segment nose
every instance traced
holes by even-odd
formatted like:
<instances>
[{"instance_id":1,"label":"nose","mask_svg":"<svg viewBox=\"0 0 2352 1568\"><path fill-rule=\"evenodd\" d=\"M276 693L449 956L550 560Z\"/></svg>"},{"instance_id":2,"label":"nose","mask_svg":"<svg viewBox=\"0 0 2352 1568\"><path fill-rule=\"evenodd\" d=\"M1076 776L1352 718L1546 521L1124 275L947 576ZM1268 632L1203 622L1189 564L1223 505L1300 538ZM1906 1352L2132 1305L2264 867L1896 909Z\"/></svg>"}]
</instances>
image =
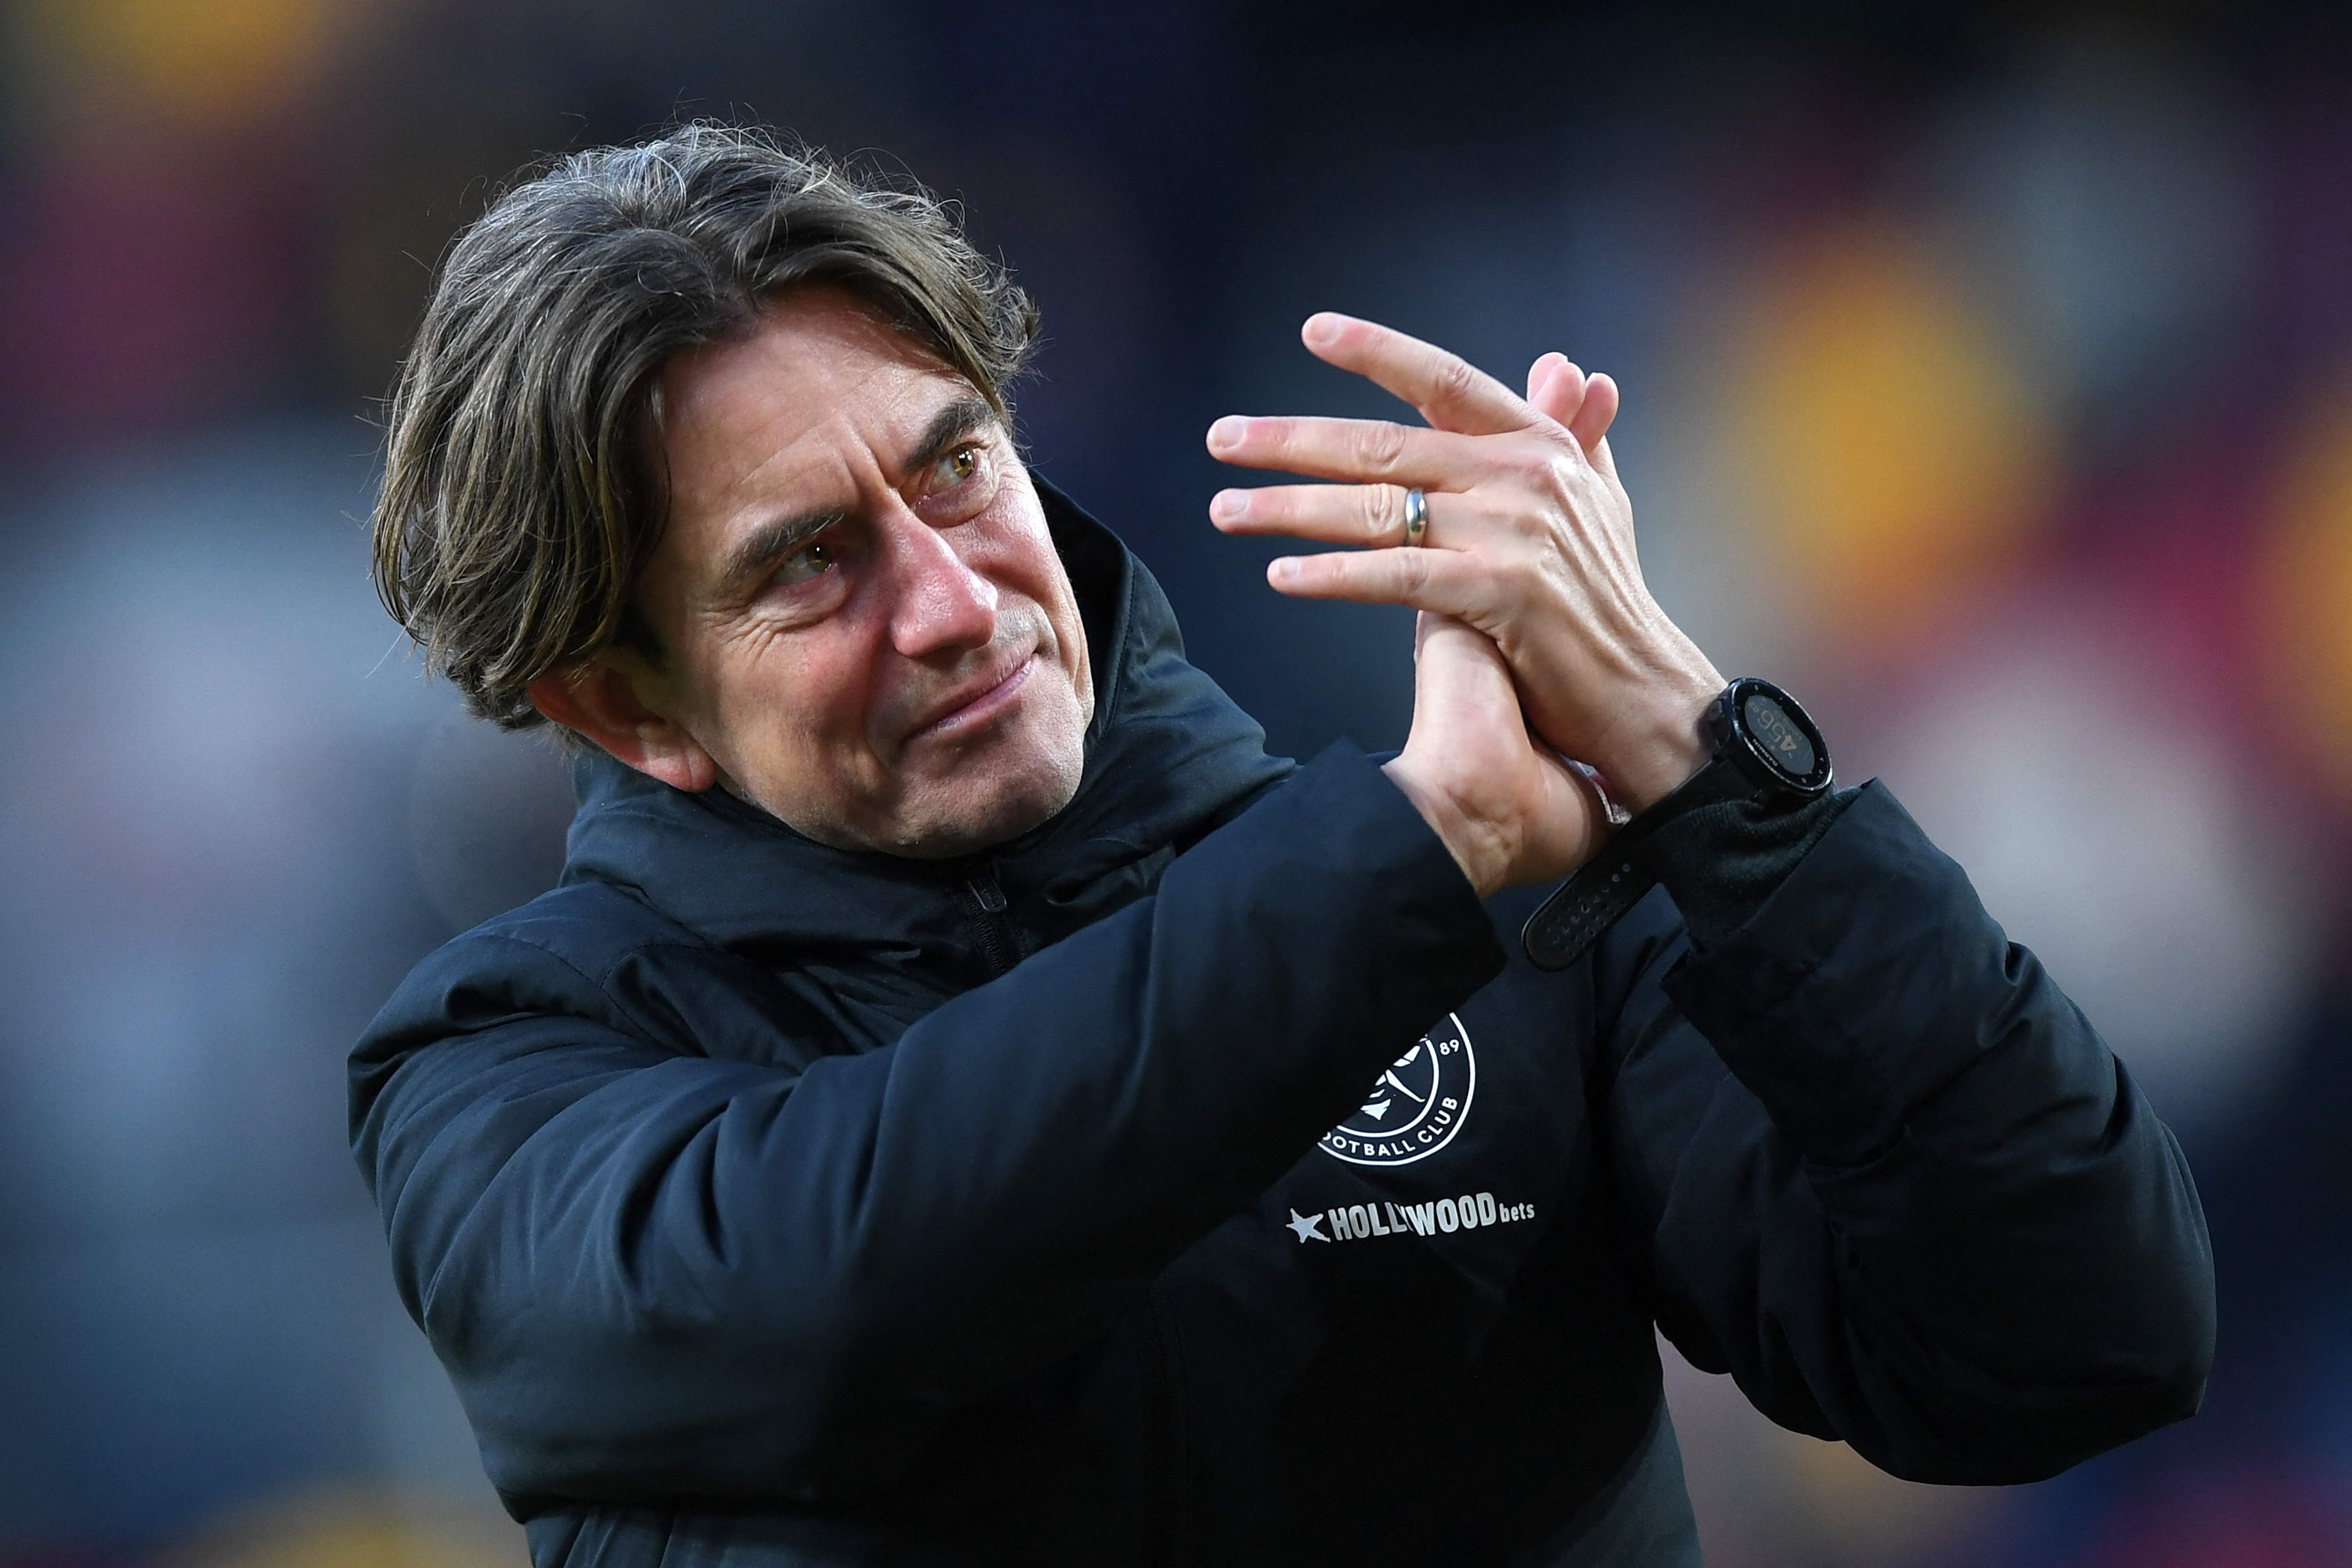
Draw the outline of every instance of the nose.
<instances>
[{"instance_id":1,"label":"nose","mask_svg":"<svg viewBox=\"0 0 2352 1568\"><path fill-rule=\"evenodd\" d=\"M996 631L998 595L994 585L967 564L949 536L909 511L900 510L883 529L894 598L889 623L892 646L901 656L919 660L951 658L991 644Z\"/></svg>"}]
</instances>

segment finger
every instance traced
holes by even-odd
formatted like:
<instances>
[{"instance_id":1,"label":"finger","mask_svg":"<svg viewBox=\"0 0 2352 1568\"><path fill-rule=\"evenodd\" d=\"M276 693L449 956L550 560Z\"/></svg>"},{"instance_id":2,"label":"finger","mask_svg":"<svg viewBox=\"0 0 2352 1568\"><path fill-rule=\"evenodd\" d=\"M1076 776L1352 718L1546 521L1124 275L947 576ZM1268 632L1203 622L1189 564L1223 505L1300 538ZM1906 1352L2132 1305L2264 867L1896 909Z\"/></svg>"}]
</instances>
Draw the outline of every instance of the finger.
<instances>
[{"instance_id":1,"label":"finger","mask_svg":"<svg viewBox=\"0 0 2352 1568\"><path fill-rule=\"evenodd\" d=\"M1241 535L1284 535L1326 543L1392 548L1407 543L1407 488L1397 484L1273 486L1221 491L1210 503L1211 521L1223 531ZM1424 491L1425 526L1422 547L1465 549L1488 532L1486 517L1468 498Z\"/></svg>"},{"instance_id":2,"label":"finger","mask_svg":"<svg viewBox=\"0 0 2352 1568\"><path fill-rule=\"evenodd\" d=\"M1333 312L1320 312L1307 319L1301 335L1309 351L1336 366L1363 375L1416 408L1433 427L1466 434L1492 434L1526 428L1533 420L1530 407L1507 387L1456 355L1388 327Z\"/></svg>"},{"instance_id":3,"label":"finger","mask_svg":"<svg viewBox=\"0 0 2352 1568\"><path fill-rule=\"evenodd\" d=\"M1490 454L1483 458L1475 438L1388 422L1308 416L1227 416L1218 419L1208 430L1208 450L1219 460L1240 467L1276 469L1330 479L1390 482L1425 489L1467 488L1490 473L1495 466Z\"/></svg>"},{"instance_id":4,"label":"finger","mask_svg":"<svg viewBox=\"0 0 2352 1568\"><path fill-rule=\"evenodd\" d=\"M1530 406L1564 427L1570 424L1587 395L1585 379L1580 369L1556 351L1538 357L1531 366L1528 374L1527 401Z\"/></svg>"},{"instance_id":5,"label":"finger","mask_svg":"<svg viewBox=\"0 0 2352 1568\"><path fill-rule=\"evenodd\" d=\"M1470 555L1454 552L1411 547L1278 558L1268 565L1268 582L1277 591L1294 597L1402 605L1479 624L1491 617L1495 598L1493 573Z\"/></svg>"},{"instance_id":6,"label":"finger","mask_svg":"<svg viewBox=\"0 0 2352 1568\"><path fill-rule=\"evenodd\" d=\"M1571 420L1562 420L1589 455L1599 447L1619 410L1620 392L1612 378L1604 374L1596 374L1587 379L1582 404Z\"/></svg>"}]
</instances>

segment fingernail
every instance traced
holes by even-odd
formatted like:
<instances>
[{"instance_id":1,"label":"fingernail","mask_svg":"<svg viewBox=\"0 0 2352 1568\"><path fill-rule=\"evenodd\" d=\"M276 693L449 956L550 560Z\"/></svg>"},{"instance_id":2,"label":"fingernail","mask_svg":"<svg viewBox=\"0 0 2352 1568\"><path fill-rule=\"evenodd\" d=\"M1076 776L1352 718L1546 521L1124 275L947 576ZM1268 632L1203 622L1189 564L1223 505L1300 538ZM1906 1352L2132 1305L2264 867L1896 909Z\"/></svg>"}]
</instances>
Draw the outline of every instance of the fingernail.
<instances>
[{"instance_id":1,"label":"fingernail","mask_svg":"<svg viewBox=\"0 0 2352 1568\"><path fill-rule=\"evenodd\" d=\"M1301 563L1296 558L1278 558L1269 564L1269 578L1277 583L1291 581L1298 575Z\"/></svg>"},{"instance_id":2,"label":"fingernail","mask_svg":"<svg viewBox=\"0 0 2352 1568\"><path fill-rule=\"evenodd\" d=\"M1213 520L1224 522L1236 521L1244 517L1248 510L1247 499L1242 491L1227 490L1219 493L1212 501L1210 510Z\"/></svg>"},{"instance_id":3,"label":"fingernail","mask_svg":"<svg viewBox=\"0 0 2352 1568\"><path fill-rule=\"evenodd\" d=\"M1304 328L1305 342L1316 347L1327 346L1333 342L1340 333L1344 319L1335 313L1320 312L1308 318Z\"/></svg>"},{"instance_id":4,"label":"fingernail","mask_svg":"<svg viewBox=\"0 0 2352 1568\"><path fill-rule=\"evenodd\" d=\"M1228 449L1241 444L1247 432L1248 420L1239 416L1227 416L1220 418L1211 426L1208 435L1208 443L1212 449Z\"/></svg>"}]
</instances>

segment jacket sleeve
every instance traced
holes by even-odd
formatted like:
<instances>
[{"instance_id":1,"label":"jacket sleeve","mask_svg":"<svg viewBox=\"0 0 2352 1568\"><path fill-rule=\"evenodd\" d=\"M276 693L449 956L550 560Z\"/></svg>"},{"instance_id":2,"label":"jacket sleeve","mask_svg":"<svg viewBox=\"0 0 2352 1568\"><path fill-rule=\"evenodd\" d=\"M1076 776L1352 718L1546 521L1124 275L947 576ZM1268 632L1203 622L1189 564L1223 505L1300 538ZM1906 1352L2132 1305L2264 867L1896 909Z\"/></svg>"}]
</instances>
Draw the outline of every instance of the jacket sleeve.
<instances>
[{"instance_id":1,"label":"jacket sleeve","mask_svg":"<svg viewBox=\"0 0 2352 1568\"><path fill-rule=\"evenodd\" d=\"M1475 894L1410 805L1362 756L1337 749L1171 864L1156 892L940 1007L886 1048L819 1058L802 1071L676 1054L589 1017L596 979L513 937L457 943L412 976L354 1057L354 1145L387 1221L397 1281L458 1387L496 1483L508 1496L819 1498L900 1474L950 1415L1098 1333L1127 1288L1255 1196L1350 1108L1381 1067L1500 969L1502 953Z\"/></svg>"},{"instance_id":2,"label":"jacket sleeve","mask_svg":"<svg viewBox=\"0 0 2352 1568\"><path fill-rule=\"evenodd\" d=\"M1745 921L1696 951L1664 893L1655 893L1604 942L1595 974L1610 1088L1608 1133L1646 1258L1659 1324L1694 1365L1732 1374L1751 1402L1782 1426L1849 1444L1885 1470L1915 1480L1985 1485L2038 1479L2198 1408L2213 1347L2211 1257L2201 1212L2181 1152L2126 1071L2030 952L2007 942L1968 883L1880 784L1858 791Z\"/></svg>"}]
</instances>

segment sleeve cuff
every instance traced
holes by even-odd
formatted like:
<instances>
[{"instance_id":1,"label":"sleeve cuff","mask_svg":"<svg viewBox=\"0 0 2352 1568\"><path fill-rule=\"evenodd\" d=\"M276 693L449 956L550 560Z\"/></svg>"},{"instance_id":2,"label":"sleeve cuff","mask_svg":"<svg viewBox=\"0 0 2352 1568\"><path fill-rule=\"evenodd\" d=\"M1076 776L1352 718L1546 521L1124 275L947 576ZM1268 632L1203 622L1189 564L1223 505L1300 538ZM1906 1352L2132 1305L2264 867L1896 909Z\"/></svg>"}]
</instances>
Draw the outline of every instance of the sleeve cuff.
<instances>
[{"instance_id":1,"label":"sleeve cuff","mask_svg":"<svg viewBox=\"0 0 2352 1568\"><path fill-rule=\"evenodd\" d=\"M1810 800L1792 808L1785 804L1734 801L1697 808L1658 826L1649 844L1650 866L1680 910L1695 947L1704 952L1720 945L1748 921L1794 873L1801 861L1823 837L1857 792L1848 790Z\"/></svg>"},{"instance_id":2,"label":"sleeve cuff","mask_svg":"<svg viewBox=\"0 0 2352 1568\"><path fill-rule=\"evenodd\" d=\"M1344 822L1347 854L1391 885L1401 905L1434 929L1457 931L1476 952L1482 984L1505 967L1503 951L1482 900L1446 845L1402 790L1388 777L1379 760L1342 739L1330 744L1276 794L1301 819L1328 832Z\"/></svg>"}]
</instances>

